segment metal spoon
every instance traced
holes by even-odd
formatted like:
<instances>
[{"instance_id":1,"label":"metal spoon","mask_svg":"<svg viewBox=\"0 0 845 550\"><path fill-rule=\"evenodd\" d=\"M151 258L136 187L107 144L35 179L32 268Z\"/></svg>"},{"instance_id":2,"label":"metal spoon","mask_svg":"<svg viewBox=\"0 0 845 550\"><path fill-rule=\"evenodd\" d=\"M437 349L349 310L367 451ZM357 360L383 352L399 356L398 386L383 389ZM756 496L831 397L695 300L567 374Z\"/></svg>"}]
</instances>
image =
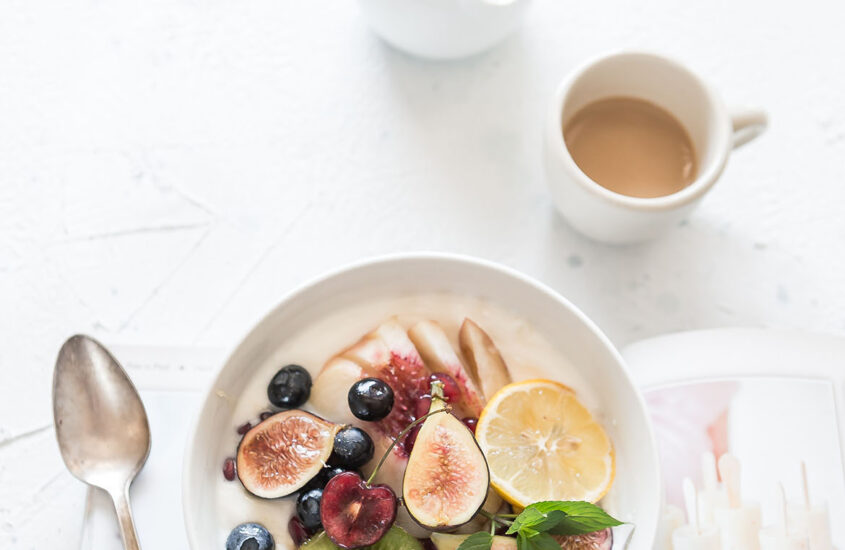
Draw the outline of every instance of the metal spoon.
<instances>
[{"instance_id":1,"label":"metal spoon","mask_svg":"<svg viewBox=\"0 0 845 550\"><path fill-rule=\"evenodd\" d=\"M109 492L114 502L125 550L140 550L129 503L129 487L146 460L150 449L150 430L145 410L136 389L121 366L103 346L89 336L77 335L67 340L59 352L53 378L53 403L56 434L63 459L70 472L80 480Z\"/></svg>"}]
</instances>

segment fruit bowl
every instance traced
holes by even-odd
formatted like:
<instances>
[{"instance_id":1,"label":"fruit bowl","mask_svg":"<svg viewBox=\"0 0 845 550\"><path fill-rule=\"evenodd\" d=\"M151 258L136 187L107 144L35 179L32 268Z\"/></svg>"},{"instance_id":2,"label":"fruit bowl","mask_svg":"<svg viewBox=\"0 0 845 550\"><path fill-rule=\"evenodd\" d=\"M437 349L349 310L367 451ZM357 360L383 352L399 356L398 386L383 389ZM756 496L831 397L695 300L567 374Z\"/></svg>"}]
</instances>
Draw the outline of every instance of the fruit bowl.
<instances>
[{"instance_id":1,"label":"fruit bowl","mask_svg":"<svg viewBox=\"0 0 845 550\"><path fill-rule=\"evenodd\" d=\"M292 548L283 526L292 512L293 502L251 498L238 484L222 482L221 464L227 450L237 445L236 430L245 418L254 417L261 405L259 396L266 400L267 382L282 363L295 362L316 370L342 345L348 345L391 314L391 307L424 308L425 296L454 296L456 304L467 298L508 311L552 343L562 358L559 371L546 374L574 388L593 408L614 444L616 474L612 488L600 503L614 516L635 526L629 547L634 550L650 550L657 525L662 493L655 442L642 398L629 376L619 354L603 333L581 311L547 287L508 268L480 260L446 254L411 254L369 260L331 273L291 293L249 332L225 363L208 390L186 450L183 475L183 506L188 539L193 550L220 547L233 525L254 521L268 526L280 549ZM496 328L500 334L524 330L521 321ZM514 374L515 379L537 378L529 372ZM478 314L483 316L486 306L477 307Z\"/></svg>"}]
</instances>

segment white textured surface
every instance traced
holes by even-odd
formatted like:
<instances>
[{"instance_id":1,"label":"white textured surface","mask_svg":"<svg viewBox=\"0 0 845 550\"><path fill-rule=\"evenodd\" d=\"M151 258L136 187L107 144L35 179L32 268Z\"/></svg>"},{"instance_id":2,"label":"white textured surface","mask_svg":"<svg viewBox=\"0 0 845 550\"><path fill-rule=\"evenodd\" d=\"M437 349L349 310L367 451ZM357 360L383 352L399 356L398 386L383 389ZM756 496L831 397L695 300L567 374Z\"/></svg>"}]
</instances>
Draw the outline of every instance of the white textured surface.
<instances>
[{"instance_id":1,"label":"white textured surface","mask_svg":"<svg viewBox=\"0 0 845 550\"><path fill-rule=\"evenodd\" d=\"M523 32L485 55L448 65L418 61L388 49L367 31L353 2L131 0L123 2L10 0L0 3L0 339L0 547L19 549L74 546L85 490L64 472L53 442L49 397L52 363L61 341L72 332L89 332L109 343L231 346L289 288L331 267L369 255L415 249L462 251L506 263L545 281L577 303L620 344L672 330L730 325L756 325L845 332L845 32L845 4L826 1L677 3L669 0L579 2L538 0ZM553 212L540 173L540 128L547 101L561 76L588 56L623 47L643 47L676 55L714 83L728 101L767 107L773 123L767 135L734 155L720 184L690 220L659 242L627 250L596 246L573 233Z\"/></svg>"}]
</instances>

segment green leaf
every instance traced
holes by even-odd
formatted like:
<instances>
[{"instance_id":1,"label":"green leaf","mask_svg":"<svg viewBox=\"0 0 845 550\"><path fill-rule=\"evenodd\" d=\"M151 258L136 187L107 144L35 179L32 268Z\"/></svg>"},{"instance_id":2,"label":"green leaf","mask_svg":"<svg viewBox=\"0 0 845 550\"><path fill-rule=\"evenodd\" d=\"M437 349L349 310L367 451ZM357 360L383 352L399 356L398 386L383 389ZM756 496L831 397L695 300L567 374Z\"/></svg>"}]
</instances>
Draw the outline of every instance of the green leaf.
<instances>
[{"instance_id":1,"label":"green leaf","mask_svg":"<svg viewBox=\"0 0 845 550\"><path fill-rule=\"evenodd\" d=\"M457 550L489 550L492 548L493 538L491 534L487 532L478 532L471 535L458 546Z\"/></svg>"},{"instance_id":2,"label":"green leaf","mask_svg":"<svg viewBox=\"0 0 845 550\"><path fill-rule=\"evenodd\" d=\"M517 537L517 546L518 550L560 550L561 546L556 540L546 533L539 533L535 532L531 537L527 535L523 532L521 530Z\"/></svg>"},{"instance_id":3,"label":"green leaf","mask_svg":"<svg viewBox=\"0 0 845 550\"><path fill-rule=\"evenodd\" d=\"M591 533L623 524L624 523L614 518L598 506L585 502L576 502L567 502L561 511L565 514L564 518L551 528L547 530L550 534L559 535L574 535Z\"/></svg>"},{"instance_id":4,"label":"green leaf","mask_svg":"<svg viewBox=\"0 0 845 550\"><path fill-rule=\"evenodd\" d=\"M539 532L545 532L557 535L565 535L584 534L623 524L592 503L580 501L544 501L529 505L514 521L508 530L508 534L519 533L527 529Z\"/></svg>"},{"instance_id":5,"label":"green leaf","mask_svg":"<svg viewBox=\"0 0 845 550\"><path fill-rule=\"evenodd\" d=\"M540 523L546 519L546 515L540 511L533 508L529 507L524 509L509 527L506 534L513 534L518 532L522 527L532 527Z\"/></svg>"}]
</instances>

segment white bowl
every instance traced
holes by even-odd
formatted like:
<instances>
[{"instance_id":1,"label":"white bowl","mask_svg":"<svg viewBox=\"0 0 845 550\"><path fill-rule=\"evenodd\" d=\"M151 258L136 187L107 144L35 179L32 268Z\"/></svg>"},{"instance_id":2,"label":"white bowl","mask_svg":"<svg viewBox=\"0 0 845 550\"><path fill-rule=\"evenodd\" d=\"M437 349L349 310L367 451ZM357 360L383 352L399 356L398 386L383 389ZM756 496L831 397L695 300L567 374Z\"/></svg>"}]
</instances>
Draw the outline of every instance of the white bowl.
<instances>
[{"instance_id":1,"label":"white bowl","mask_svg":"<svg viewBox=\"0 0 845 550\"><path fill-rule=\"evenodd\" d=\"M216 489L221 473L220 446L232 437L234 407L245 386L268 361L275 361L274 354L289 335L341 308L374 300L419 293L446 292L483 297L527 320L579 369L579 374L598 397L604 424L615 446L617 467L615 484L603 502L621 519L636 525L629 549L650 550L657 525L662 495L656 446L643 399L629 376L620 355L607 338L581 311L546 286L503 266L466 257L438 254L413 254L369 260L331 273L293 292L256 325L230 356L208 391L186 451L183 475L183 504L188 539L193 550L222 547L219 495Z\"/></svg>"}]
</instances>

